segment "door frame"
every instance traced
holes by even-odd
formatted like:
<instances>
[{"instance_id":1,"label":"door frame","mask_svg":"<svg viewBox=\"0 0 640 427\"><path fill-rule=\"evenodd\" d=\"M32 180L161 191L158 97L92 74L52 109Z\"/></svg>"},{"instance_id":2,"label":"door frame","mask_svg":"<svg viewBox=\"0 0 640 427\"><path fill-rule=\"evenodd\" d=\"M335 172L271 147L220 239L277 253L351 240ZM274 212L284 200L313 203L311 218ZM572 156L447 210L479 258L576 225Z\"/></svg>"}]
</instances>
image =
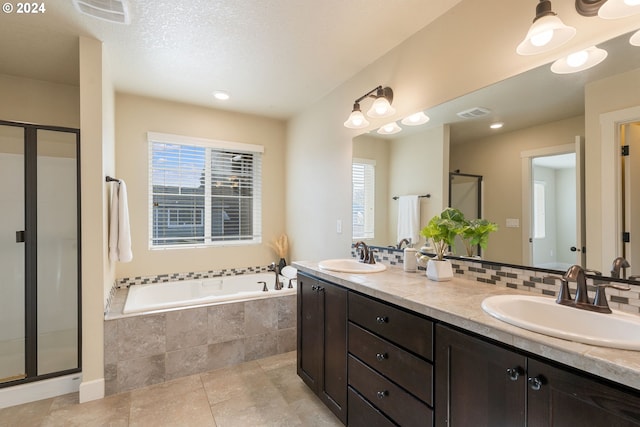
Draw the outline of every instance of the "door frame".
<instances>
[{"instance_id":1,"label":"door frame","mask_svg":"<svg viewBox=\"0 0 640 427\"><path fill-rule=\"evenodd\" d=\"M600 181L601 211L600 223L601 235L601 246L600 261L603 269L610 265L615 258L622 255L623 251L622 235L623 229L621 208L622 204L622 193L620 151L620 126L629 123L640 121L640 106L605 113L600 115L601 154L601 177ZM604 227L604 222L611 222L613 227L613 234L610 227ZM614 189L614 191L603 191L603 189Z\"/></svg>"},{"instance_id":2,"label":"door frame","mask_svg":"<svg viewBox=\"0 0 640 427\"><path fill-rule=\"evenodd\" d=\"M523 260L526 265L532 265L533 258L531 237L532 235L532 206L531 202L532 190L531 184L533 176L532 162L533 158L551 156L572 153L576 153L576 232L576 247L579 249L580 259L575 261L584 267L586 260L585 254L584 199L584 171L583 138L576 135L574 143L554 146L522 151L520 156L522 164L522 248Z\"/></svg>"}]
</instances>

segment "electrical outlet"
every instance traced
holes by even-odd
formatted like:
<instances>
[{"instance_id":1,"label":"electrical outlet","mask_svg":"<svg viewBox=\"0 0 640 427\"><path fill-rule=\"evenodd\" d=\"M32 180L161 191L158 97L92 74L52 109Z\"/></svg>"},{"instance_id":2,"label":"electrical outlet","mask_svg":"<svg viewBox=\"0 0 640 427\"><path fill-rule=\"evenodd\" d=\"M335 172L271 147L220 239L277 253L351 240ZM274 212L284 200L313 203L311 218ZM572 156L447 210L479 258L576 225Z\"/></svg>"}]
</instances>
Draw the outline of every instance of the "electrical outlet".
<instances>
[{"instance_id":1,"label":"electrical outlet","mask_svg":"<svg viewBox=\"0 0 640 427\"><path fill-rule=\"evenodd\" d=\"M336 230L337 234L342 234L342 220L340 219L338 219L336 223Z\"/></svg>"}]
</instances>

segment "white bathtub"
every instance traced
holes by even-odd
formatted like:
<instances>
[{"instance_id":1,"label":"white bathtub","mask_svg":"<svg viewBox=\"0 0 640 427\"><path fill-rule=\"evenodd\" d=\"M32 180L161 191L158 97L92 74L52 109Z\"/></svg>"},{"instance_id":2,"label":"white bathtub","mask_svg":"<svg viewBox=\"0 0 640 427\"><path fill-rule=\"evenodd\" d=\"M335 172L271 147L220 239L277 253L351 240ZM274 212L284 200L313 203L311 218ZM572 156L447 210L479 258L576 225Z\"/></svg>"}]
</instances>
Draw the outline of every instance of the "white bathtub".
<instances>
[{"instance_id":1,"label":"white bathtub","mask_svg":"<svg viewBox=\"0 0 640 427\"><path fill-rule=\"evenodd\" d=\"M297 289L295 279L292 283L293 288L288 288L289 280L281 275L279 279L283 284L283 288L279 290L274 290L275 280L275 274L269 272L231 276L170 282L154 284L132 285L129 289L124 307L123 314L137 313L179 307L210 304L220 302L238 301L275 296L279 296L296 293ZM258 282L265 282L269 291L263 291L263 284Z\"/></svg>"}]
</instances>

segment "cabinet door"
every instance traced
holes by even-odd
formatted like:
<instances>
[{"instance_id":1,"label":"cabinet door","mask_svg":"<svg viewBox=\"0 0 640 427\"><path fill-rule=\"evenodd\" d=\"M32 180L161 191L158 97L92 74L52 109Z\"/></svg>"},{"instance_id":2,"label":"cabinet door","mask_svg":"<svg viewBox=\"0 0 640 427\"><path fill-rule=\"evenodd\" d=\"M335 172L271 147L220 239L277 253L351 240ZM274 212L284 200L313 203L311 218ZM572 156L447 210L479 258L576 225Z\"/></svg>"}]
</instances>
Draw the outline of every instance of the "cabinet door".
<instances>
[{"instance_id":1,"label":"cabinet door","mask_svg":"<svg viewBox=\"0 0 640 427\"><path fill-rule=\"evenodd\" d=\"M640 395L628 393L616 389L592 379L557 368L530 358L528 368L529 386L527 399L528 405L528 427L535 427L549 426L560 427L569 426L614 427L640 426Z\"/></svg>"},{"instance_id":2,"label":"cabinet door","mask_svg":"<svg viewBox=\"0 0 640 427\"><path fill-rule=\"evenodd\" d=\"M322 364L322 346L323 342L322 331L323 321L321 308L322 301L317 290L318 284L317 280L304 275L298 275L297 310L297 373L314 392L318 393Z\"/></svg>"},{"instance_id":3,"label":"cabinet door","mask_svg":"<svg viewBox=\"0 0 640 427\"><path fill-rule=\"evenodd\" d=\"M436 325L436 376L435 393L436 399L435 410L436 426L462 427L475 426L479 427L508 426L525 426L526 375L524 375L526 358L503 348L483 341L441 325Z\"/></svg>"},{"instance_id":4,"label":"cabinet door","mask_svg":"<svg viewBox=\"0 0 640 427\"><path fill-rule=\"evenodd\" d=\"M320 385L320 398L336 415L342 422L346 423L347 382L347 290L342 288L322 281L318 281L318 295L322 300L323 332L323 362Z\"/></svg>"}]
</instances>

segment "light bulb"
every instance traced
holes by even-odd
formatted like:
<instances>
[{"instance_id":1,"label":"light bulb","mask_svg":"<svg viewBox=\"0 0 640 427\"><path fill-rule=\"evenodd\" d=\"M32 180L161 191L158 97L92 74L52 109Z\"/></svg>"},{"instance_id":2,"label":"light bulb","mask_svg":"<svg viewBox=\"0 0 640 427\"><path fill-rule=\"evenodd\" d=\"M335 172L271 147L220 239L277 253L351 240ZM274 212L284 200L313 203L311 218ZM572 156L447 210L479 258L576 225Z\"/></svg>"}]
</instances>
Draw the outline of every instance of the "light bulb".
<instances>
[{"instance_id":1,"label":"light bulb","mask_svg":"<svg viewBox=\"0 0 640 427\"><path fill-rule=\"evenodd\" d=\"M532 35L530 39L532 44L537 47L541 47L547 45L551 40L553 36L553 30L546 30L538 34Z\"/></svg>"},{"instance_id":2,"label":"light bulb","mask_svg":"<svg viewBox=\"0 0 640 427\"><path fill-rule=\"evenodd\" d=\"M585 64L589 57L589 55L587 51L583 50L575 53L573 53L567 56L567 65L568 65L575 68L579 67Z\"/></svg>"},{"instance_id":3,"label":"light bulb","mask_svg":"<svg viewBox=\"0 0 640 427\"><path fill-rule=\"evenodd\" d=\"M629 6L636 6L640 5L640 0L624 0L624 3Z\"/></svg>"}]
</instances>

